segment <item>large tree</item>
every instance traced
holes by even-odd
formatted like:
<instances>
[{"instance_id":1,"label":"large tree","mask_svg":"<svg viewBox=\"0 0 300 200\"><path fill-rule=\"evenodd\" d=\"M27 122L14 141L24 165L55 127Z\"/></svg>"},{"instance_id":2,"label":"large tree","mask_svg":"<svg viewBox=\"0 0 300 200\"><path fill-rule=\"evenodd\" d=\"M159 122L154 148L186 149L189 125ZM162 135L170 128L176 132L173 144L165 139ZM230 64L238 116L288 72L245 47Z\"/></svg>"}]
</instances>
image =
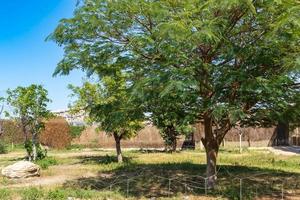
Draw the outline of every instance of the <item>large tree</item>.
<instances>
[{"instance_id":1,"label":"large tree","mask_svg":"<svg viewBox=\"0 0 300 200\"><path fill-rule=\"evenodd\" d=\"M9 105L13 107L13 113L9 114L12 118L17 120L21 124L22 128L25 138L25 146L28 155L28 159L34 161L42 158L45 156L41 150L40 144L38 140L38 136L44 128L44 120L52 116L50 112L47 108L47 104L52 100L48 99L48 91L40 85L34 85L34 84L27 87L22 87L20 86L13 90L8 90L7 93L8 94L7 101ZM29 138L31 134L31 139Z\"/></svg>"},{"instance_id":2,"label":"large tree","mask_svg":"<svg viewBox=\"0 0 300 200\"><path fill-rule=\"evenodd\" d=\"M104 74L111 73L118 66L122 66L123 71L129 71L135 74L131 84L135 85L147 78L154 78L166 73L171 75L169 81L165 85L166 90L161 92L168 92L168 86L176 84L181 86L182 95L197 95L197 118L203 121L205 129L205 136L202 141L206 150L208 183L210 187L214 186L216 179L216 164L219 146L227 132L238 123L246 124L253 121L252 117L259 110L263 109L271 102L285 102L283 93L294 85L299 75L299 45L300 6L297 0L276 1L270 0L230 0L226 1L208 0L118 0L114 1L104 0L85 0L80 3L72 18L62 20L50 38L64 47L65 54L63 60L59 63L55 73L67 74L74 69L84 69L91 73Z\"/></svg>"}]
</instances>

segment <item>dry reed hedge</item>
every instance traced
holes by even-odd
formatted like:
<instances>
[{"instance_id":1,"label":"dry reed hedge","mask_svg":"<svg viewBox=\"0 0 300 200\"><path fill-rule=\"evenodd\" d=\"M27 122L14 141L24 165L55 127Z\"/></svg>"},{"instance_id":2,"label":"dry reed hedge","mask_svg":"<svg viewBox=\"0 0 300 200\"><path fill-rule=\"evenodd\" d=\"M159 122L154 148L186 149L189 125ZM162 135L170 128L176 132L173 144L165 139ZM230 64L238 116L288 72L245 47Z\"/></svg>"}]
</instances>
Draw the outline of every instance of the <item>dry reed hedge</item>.
<instances>
[{"instance_id":1,"label":"dry reed hedge","mask_svg":"<svg viewBox=\"0 0 300 200\"><path fill-rule=\"evenodd\" d=\"M3 128L4 132L0 137L0 141L6 144L12 144L10 143L18 144L22 144L24 141L24 136L22 131L21 130L20 126L17 122L10 120L4 120L0 122L3 123Z\"/></svg>"},{"instance_id":2,"label":"dry reed hedge","mask_svg":"<svg viewBox=\"0 0 300 200\"><path fill-rule=\"evenodd\" d=\"M66 120L62 118L53 118L55 119L51 119L45 123L45 128L43 132L41 134L39 139L40 139L41 144L48 146L52 148L62 149L65 148L71 144L72 137L71 137L69 124L68 124Z\"/></svg>"}]
</instances>

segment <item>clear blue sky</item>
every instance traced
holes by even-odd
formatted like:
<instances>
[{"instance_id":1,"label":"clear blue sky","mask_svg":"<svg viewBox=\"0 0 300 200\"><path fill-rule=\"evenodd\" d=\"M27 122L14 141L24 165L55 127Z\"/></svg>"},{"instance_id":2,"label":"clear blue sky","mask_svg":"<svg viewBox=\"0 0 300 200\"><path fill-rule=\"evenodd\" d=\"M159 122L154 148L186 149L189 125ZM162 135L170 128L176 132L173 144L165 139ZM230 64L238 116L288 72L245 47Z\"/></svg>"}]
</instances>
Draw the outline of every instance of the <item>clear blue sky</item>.
<instances>
[{"instance_id":1,"label":"clear blue sky","mask_svg":"<svg viewBox=\"0 0 300 200\"><path fill-rule=\"evenodd\" d=\"M5 95L5 91L9 88L14 88L18 86L27 86L33 83L38 84L42 84L49 92L49 96L53 101L49 106L50 110L66 109L69 102L68 96L70 93L67 88L68 83L80 85L83 73L79 72L74 72L67 76L52 77L55 67L63 55L63 49L52 42L45 42L45 38L54 30L61 18L71 17L76 4L76 0L8 0L1 2L0 11L0 88L0 96Z\"/></svg>"}]
</instances>

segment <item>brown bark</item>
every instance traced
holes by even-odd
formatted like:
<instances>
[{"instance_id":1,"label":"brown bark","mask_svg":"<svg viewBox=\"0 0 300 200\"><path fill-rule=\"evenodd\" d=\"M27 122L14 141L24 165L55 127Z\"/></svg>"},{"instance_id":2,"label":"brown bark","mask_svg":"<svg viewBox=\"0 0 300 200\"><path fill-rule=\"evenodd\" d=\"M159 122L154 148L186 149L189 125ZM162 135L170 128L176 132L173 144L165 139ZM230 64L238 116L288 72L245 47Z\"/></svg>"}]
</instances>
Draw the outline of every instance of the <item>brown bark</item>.
<instances>
[{"instance_id":1,"label":"brown bark","mask_svg":"<svg viewBox=\"0 0 300 200\"><path fill-rule=\"evenodd\" d=\"M172 127L169 127L169 134L171 138L171 144L172 142L171 146L171 150L172 152L176 152L177 148L177 136L176 131L174 126L170 126Z\"/></svg>"},{"instance_id":2,"label":"brown bark","mask_svg":"<svg viewBox=\"0 0 300 200\"><path fill-rule=\"evenodd\" d=\"M288 146L289 144L289 126L288 122L278 122L278 123L275 130L274 129L274 133L269 143L269 146Z\"/></svg>"},{"instance_id":3,"label":"brown bark","mask_svg":"<svg viewBox=\"0 0 300 200\"><path fill-rule=\"evenodd\" d=\"M121 148L121 139L123 138L116 133L113 134L115 140L116 148L117 157L118 163L122 163L123 161L122 153Z\"/></svg>"},{"instance_id":4,"label":"brown bark","mask_svg":"<svg viewBox=\"0 0 300 200\"><path fill-rule=\"evenodd\" d=\"M174 126L172 125L169 126L167 126L164 130L163 135L164 133L163 138L165 141L165 145L166 151L172 152L171 153L176 151L177 149L177 132Z\"/></svg>"},{"instance_id":5,"label":"brown bark","mask_svg":"<svg viewBox=\"0 0 300 200\"><path fill-rule=\"evenodd\" d=\"M172 147L172 152L176 152L177 148L177 140L176 135L174 139L173 138Z\"/></svg>"},{"instance_id":6,"label":"brown bark","mask_svg":"<svg viewBox=\"0 0 300 200\"><path fill-rule=\"evenodd\" d=\"M204 117L204 126L205 138L201 138L206 151L207 164L206 168L207 186L209 188L214 188L217 178L217 158L220 145L222 142L226 134L230 129L230 125L229 120L219 129L213 131L213 124L211 116L207 115L205 116Z\"/></svg>"},{"instance_id":7,"label":"brown bark","mask_svg":"<svg viewBox=\"0 0 300 200\"><path fill-rule=\"evenodd\" d=\"M219 148L218 149L217 141L216 137L214 137L212 129L212 121L211 117L207 116L205 116L204 119L204 126L205 138L202 139L202 141L206 151L207 164L206 169L207 185L209 188L213 188L216 182L216 161Z\"/></svg>"}]
</instances>

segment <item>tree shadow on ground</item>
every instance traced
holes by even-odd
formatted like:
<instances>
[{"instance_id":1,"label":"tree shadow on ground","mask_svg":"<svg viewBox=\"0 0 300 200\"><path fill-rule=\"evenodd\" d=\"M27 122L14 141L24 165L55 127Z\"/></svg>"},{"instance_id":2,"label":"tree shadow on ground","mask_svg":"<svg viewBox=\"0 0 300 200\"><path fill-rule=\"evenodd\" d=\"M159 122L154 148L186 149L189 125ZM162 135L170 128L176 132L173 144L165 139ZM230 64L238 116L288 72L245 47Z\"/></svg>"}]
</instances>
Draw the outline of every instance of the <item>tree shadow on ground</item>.
<instances>
[{"instance_id":1,"label":"tree shadow on ground","mask_svg":"<svg viewBox=\"0 0 300 200\"><path fill-rule=\"evenodd\" d=\"M285 152L297 154L300 154L300 147L298 146L274 146L271 148Z\"/></svg>"},{"instance_id":2,"label":"tree shadow on ground","mask_svg":"<svg viewBox=\"0 0 300 200\"><path fill-rule=\"evenodd\" d=\"M219 196L231 199L239 199L240 194L245 199L254 199L257 197L268 197L272 199L281 198L283 194L286 196L297 197L300 193L296 194L300 188L300 174L268 169L264 168L242 166L220 165L218 171L218 179L216 188L212 190L207 189L204 175L205 169L205 165L192 163L188 162L176 163L148 164L140 164L133 162L131 157L125 163L110 171L106 171L105 173L99 172L97 177L85 178L81 178L66 182L64 187L98 190L106 190L117 191L126 196L138 198L144 197L148 198L157 197L173 197L182 194L200 196L208 195L214 197ZM82 157L80 162L84 164L92 162L102 164L108 164L115 161L114 157L106 156Z\"/></svg>"},{"instance_id":3,"label":"tree shadow on ground","mask_svg":"<svg viewBox=\"0 0 300 200\"><path fill-rule=\"evenodd\" d=\"M88 165L89 164L106 164L117 163L117 157L115 156L109 155L106 155L102 156L79 156L75 158L80 160L79 161L79 162L75 164L84 164ZM123 159L124 163L131 163L133 157L123 156Z\"/></svg>"},{"instance_id":4,"label":"tree shadow on ground","mask_svg":"<svg viewBox=\"0 0 300 200\"><path fill-rule=\"evenodd\" d=\"M23 157L18 157L9 159L10 162L25 161L29 160L28 159L27 156L21 156Z\"/></svg>"}]
</instances>

